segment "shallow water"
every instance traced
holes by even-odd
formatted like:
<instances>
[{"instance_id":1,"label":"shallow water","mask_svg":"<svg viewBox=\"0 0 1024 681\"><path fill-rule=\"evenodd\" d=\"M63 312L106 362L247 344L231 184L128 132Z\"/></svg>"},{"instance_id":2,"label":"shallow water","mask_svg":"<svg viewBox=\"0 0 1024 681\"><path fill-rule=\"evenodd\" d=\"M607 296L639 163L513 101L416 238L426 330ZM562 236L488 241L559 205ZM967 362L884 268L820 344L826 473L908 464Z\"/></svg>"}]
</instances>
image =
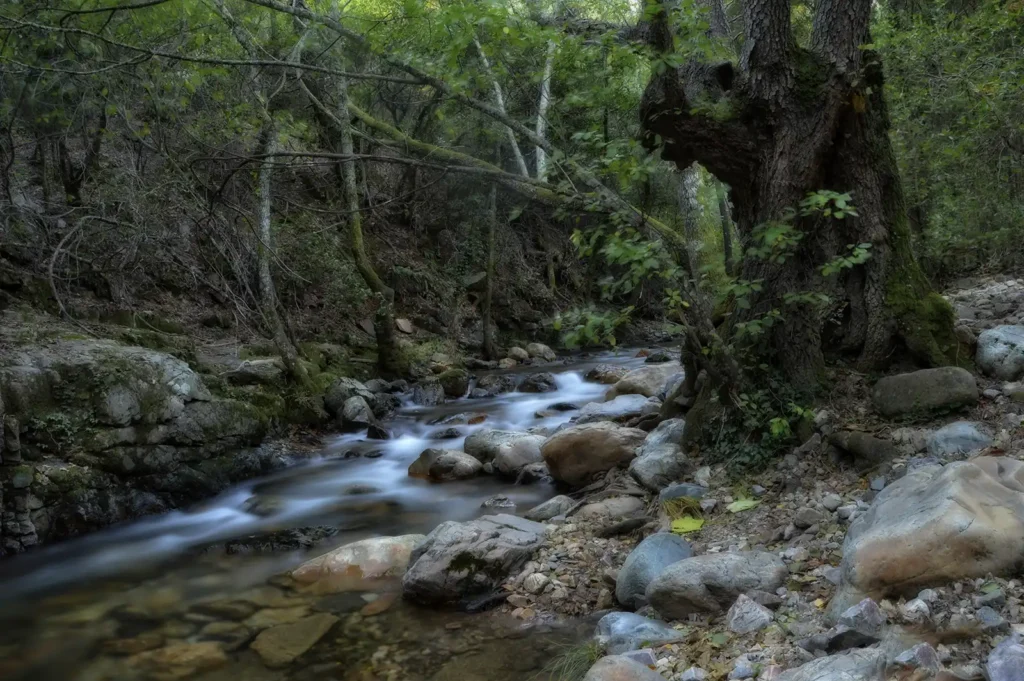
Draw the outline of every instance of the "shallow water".
<instances>
[{"instance_id":1,"label":"shallow water","mask_svg":"<svg viewBox=\"0 0 1024 681\"><path fill-rule=\"evenodd\" d=\"M434 679L511 681L531 678L561 647L579 638L578 625L530 632L496 614L468 615L418 609L399 602L371 617L372 600L393 600L393 594L344 594L316 598L294 592L287 580L276 576L311 556L366 536L425 533L444 520L465 520L487 512L480 503L498 493L510 497L521 513L555 493L550 484L516 485L490 477L438 485L408 477L406 468L425 448L461 449L466 436L481 428L555 428L572 418L574 410L540 418L535 413L559 401L580 405L601 399L608 387L582 379L591 366L604 362L631 367L643 364L633 351L599 354L564 366L525 367L522 372L552 371L558 390L546 394L511 393L485 399L459 399L430 409L406 403L387 424L392 440L366 440L363 432L328 438L321 451L280 472L236 486L194 508L146 518L43 549L0 564L0 678L51 679L225 679L232 676L248 679ZM268 669L247 646L269 616L276 622L322 612L340 619L312 649L282 669ZM254 551L246 536L310 527L330 528L331 535L310 551ZM466 413L487 415L482 424L458 426L459 438L436 439L444 418ZM326 530L308 533L319 538Z\"/></svg>"}]
</instances>

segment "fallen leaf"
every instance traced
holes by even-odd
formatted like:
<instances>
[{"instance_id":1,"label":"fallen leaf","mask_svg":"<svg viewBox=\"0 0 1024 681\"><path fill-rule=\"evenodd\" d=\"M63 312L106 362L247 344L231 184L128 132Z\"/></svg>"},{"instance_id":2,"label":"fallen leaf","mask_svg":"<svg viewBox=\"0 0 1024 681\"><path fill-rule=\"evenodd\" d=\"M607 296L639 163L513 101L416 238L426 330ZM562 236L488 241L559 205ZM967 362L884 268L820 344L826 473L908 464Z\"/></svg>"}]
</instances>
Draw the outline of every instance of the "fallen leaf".
<instances>
[{"instance_id":1,"label":"fallen leaf","mask_svg":"<svg viewBox=\"0 0 1024 681\"><path fill-rule=\"evenodd\" d=\"M733 502L726 507L730 513L736 513L752 509L756 507L761 503L760 500L752 499L740 499Z\"/></svg>"},{"instance_id":2,"label":"fallen leaf","mask_svg":"<svg viewBox=\"0 0 1024 681\"><path fill-rule=\"evenodd\" d=\"M671 532L678 534L684 534L697 531L701 529L705 522L703 518L697 518L685 516L672 521L671 526Z\"/></svg>"}]
</instances>

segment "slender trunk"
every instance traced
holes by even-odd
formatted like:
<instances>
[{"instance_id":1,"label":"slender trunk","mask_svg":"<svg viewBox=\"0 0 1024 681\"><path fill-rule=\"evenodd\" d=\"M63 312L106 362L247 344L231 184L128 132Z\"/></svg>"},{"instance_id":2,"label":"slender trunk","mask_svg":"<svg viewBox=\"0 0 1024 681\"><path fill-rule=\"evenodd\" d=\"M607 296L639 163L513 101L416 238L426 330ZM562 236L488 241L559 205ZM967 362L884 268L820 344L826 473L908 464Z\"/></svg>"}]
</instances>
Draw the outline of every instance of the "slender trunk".
<instances>
[{"instance_id":1,"label":"slender trunk","mask_svg":"<svg viewBox=\"0 0 1024 681\"><path fill-rule=\"evenodd\" d=\"M495 342L493 324L493 295L496 255L497 209L497 185L493 182L490 186L487 228L487 246L486 279L483 306L483 348L485 359L490 360L498 359L498 353Z\"/></svg>"},{"instance_id":2,"label":"slender trunk","mask_svg":"<svg viewBox=\"0 0 1024 681\"><path fill-rule=\"evenodd\" d=\"M555 40L550 40L547 46L547 54L541 81L536 126L536 133L538 138L546 140L547 114L551 101L551 83L556 47ZM543 147L539 145L535 147L536 165L536 177L541 180L546 180L548 160L547 154Z\"/></svg>"},{"instance_id":3,"label":"slender trunk","mask_svg":"<svg viewBox=\"0 0 1024 681\"><path fill-rule=\"evenodd\" d=\"M702 210L698 197L700 182L700 175L697 165L693 164L680 172L677 186L679 210L681 214L686 245L685 249L690 274L696 283L700 267L698 252L700 248L699 221Z\"/></svg>"},{"instance_id":4,"label":"slender trunk","mask_svg":"<svg viewBox=\"0 0 1024 681\"><path fill-rule=\"evenodd\" d=\"M474 43L486 73L491 83L496 107L503 116L507 116L503 93L499 82L494 74L489 61L478 39L474 37ZM529 176L527 166L516 138L515 133L511 127L506 126L505 130L518 171L522 176Z\"/></svg>"},{"instance_id":5,"label":"slender trunk","mask_svg":"<svg viewBox=\"0 0 1024 681\"><path fill-rule=\"evenodd\" d=\"M362 216L358 196L355 159L349 158L341 162L344 206L348 219L349 245L356 267L367 286L375 296L377 307L374 319L374 327L377 344L378 366L382 373L392 375L400 373L398 350L394 330L394 291L384 283L374 268L366 252L362 227ZM351 158L354 149L347 78L339 77L337 82L338 94L337 118L339 126L340 153Z\"/></svg>"},{"instance_id":6,"label":"slender trunk","mask_svg":"<svg viewBox=\"0 0 1024 681\"><path fill-rule=\"evenodd\" d=\"M272 177L274 165L274 153L277 147L275 126L268 116L261 131L259 153L262 158L258 176L259 205L258 214L258 240L257 249L260 304L261 311L287 371L294 381L305 390L311 390L312 383L304 366L300 360L294 344L290 340L278 309L278 302L270 265L273 243L272 216Z\"/></svg>"},{"instance_id":7,"label":"slender trunk","mask_svg":"<svg viewBox=\"0 0 1024 681\"><path fill-rule=\"evenodd\" d=\"M733 276L735 270L733 257L732 238L733 225L726 186L721 181L716 181L716 191L721 223L723 251L724 269L727 275Z\"/></svg>"}]
</instances>

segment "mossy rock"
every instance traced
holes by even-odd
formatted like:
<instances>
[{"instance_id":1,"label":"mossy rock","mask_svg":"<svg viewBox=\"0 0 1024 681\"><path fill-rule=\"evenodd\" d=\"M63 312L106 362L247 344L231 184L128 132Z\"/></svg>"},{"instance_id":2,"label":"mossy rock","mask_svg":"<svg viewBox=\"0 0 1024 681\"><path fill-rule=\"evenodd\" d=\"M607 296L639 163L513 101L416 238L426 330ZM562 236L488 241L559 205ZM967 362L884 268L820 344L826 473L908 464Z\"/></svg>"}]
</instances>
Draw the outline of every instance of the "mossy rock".
<instances>
[{"instance_id":1,"label":"mossy rock","mask_svg":"<svg viewBox=\"0 0 1024 681\"><path fill-rule=\"evenodd\" d=\"M453 398L458 398L464 396L469 388L469 375L466 370L457 368L450 369L438 375L437 380L441 385L444 390L446 396Z\"/></svg>"}]
</instances>

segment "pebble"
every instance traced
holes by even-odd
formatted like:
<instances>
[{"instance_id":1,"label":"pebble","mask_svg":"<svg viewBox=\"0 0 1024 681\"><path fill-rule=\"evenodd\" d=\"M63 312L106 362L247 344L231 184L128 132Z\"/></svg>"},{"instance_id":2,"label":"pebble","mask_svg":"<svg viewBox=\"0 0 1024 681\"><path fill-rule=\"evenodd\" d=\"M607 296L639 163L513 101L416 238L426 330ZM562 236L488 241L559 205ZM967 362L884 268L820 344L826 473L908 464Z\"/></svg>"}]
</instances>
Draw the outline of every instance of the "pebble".
<instances>
[{"instance_id":1,"label":"pebble","mask_svg":"<svg viewBox=\"0 0 1024 681\"><path fill-rule=\"evenodd\" d=\"M699 667L693 666L684 671L680 677L680 681L705 681L708 677L708 672Z\"/></svg>"},{"instance_id":2,"label":"pebble","mask_svg":"<svg viewBox=\"0 0 1024 681\"><path fill-rule=\"evenodd\" d=\"M872 491L879 492L883 490L886 486L887 482L885 476L877 476L871 480L870 484L870 488Z\"/></svg>"},{"instance_id":3,"label":"pebble","mask_svg":"<svg viewBox=\"0 0 1024 681\"><path fill-rule=\"evenodd\" d=\"M798 510L793 522L796 528L802 529L806 529L814 525L819 523L822 519L821 513L809 507L804 507Z\"/></svg>"},{"instance_id":4,"label":"pebble","mask_svg":"<svg viewBox=\"0 0 1024 681\"><path fill-rule=\"evenodd\" d=\"M523 583L523 587L528 593L536 595L540 593L549 582L549 579L541 573L533 573L526 578Z\"/></svg>"},{"instance_id":5,"label":"pebble","mask_svg":"<svg viewBox=\"0 0 1024 681\"><path fill-rule=\"evenodd\" d=\"M751 493L756 497L762 497L767 492L766 488L760 485L755 484L751 488Z\"/></svg>"},{"instance_id":6,"label":"pebble","mask_svg":"<svg viewBox=\"0 0 1024 681\"><path fill-rule=\"evenodd\" d=\"M925 669L932 672L937 672L939 668L939 662L938 655L935 649L927 643L921 643L899 654L894 660L896 664L908 669Z\"/></svg>"},{"instance_id":7,"label":"pebble","mask_svg":"<svg viewBox=\"0 0 1024 681\"><path fill-rule=\"evenodd\" d=\"M836 494L827 494L822 500L822 504L829 512L835 512L842 504L842 498Z\"/></svg>"},{"instance_id":8,"label":"pebble","mask_svg":"<svg viewBox=\"0 0 1024 681\"><path fill-rule=\"evenodd\" d=\"M931 614L930 606L923 600L919 598L915 598L901 607L901 612L906 619L913 622L921 621L929 618Z\"/></svg>"},{"instance_id":9,"label":"pebble","mask_svg":"<svg viewBox=\"0 0 1024 681\"><path fill-rule=\"evenodd\" d=\"M1009 623L997 612L989 606L985 606L978 609L976 615L979 623L983 631L987 633L996 633L1009 631Z\"/></svg>"}]
</instances>

